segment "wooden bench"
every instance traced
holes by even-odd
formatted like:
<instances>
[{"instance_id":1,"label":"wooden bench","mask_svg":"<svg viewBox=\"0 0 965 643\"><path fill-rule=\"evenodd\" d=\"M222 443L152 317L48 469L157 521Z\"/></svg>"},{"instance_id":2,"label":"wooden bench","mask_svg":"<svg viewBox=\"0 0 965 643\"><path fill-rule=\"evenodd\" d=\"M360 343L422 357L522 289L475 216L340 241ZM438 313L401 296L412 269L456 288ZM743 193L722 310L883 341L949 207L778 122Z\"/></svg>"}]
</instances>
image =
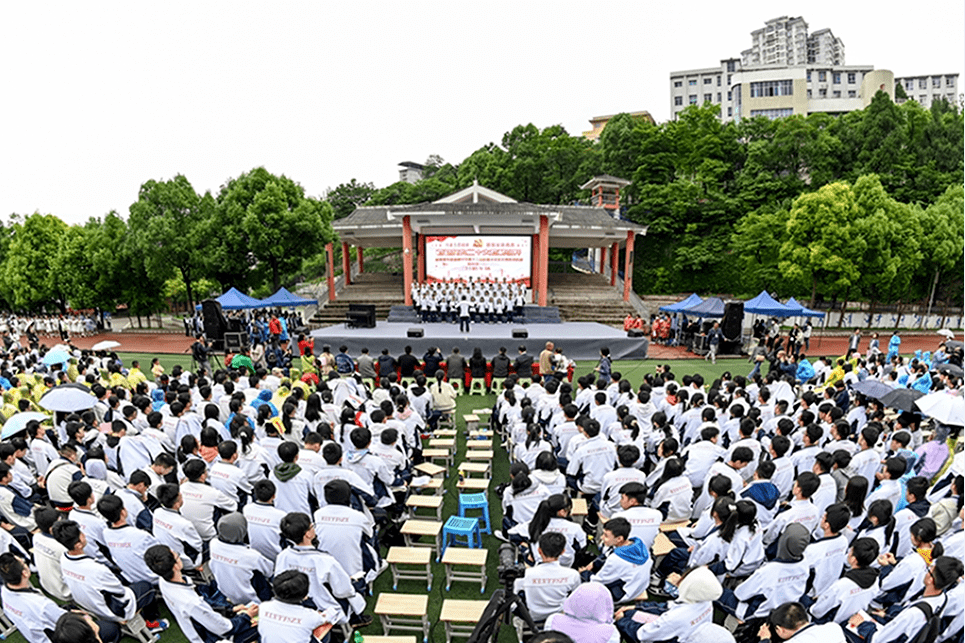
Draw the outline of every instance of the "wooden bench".
<instances>
[{"instance_id":1,"label":"wooden bench","mask_svg":"<svg viewBox=\"0 0 965 643\"><path fill-rule=\"evenodd\" d=\"M473 493L487 491L492 480L488 478L464 478L457 483L457 487L460 491L473 492Z\"/></svg>"},{"instance_id":2,"label":"wooden bench","mask_svg":"<svg viewBox=\"0 0 965 643\"><path fill-rule=\"evenodd\" d=\"M423 450L423 457L430 462L439 459L444 461L447 468L452 466L454 462L454 455L449 449L435 448L428 448Z\"/></svg>"},{"instance_id":3,"label":"wooden bench","mask_svg":"<svg viewBox=\"0 0 965 643\"><path fill-rule=\"evenodd\" d=\"M468 449L465 456L470 460L477 460L492 461L494 453L491 447L489 450L473 449Z\"/></svg>"},{"instance_id":4,"label":"wooden bench","mask_svg":"<svg viewBox=\"0 0 965 643\"><path fill-rule=\"evenodd\" d=\"M479 422L479 417L476 413L464 415L463 418L467 430L472 431L477 430Z\"/></svg>"},{"instance_id":5,"label":"wooden bench","mask_svg":"<svg viewBox=\"0 0 965 643\"><path fill-rule=\"evenodd\" d=\"M443 604L439 619L444 624L447 643L451 643L453 636L469 637L482 616L483 612L488 604L488 601L478 600L464 600L446 599Z\"/></svg>"},{"instance_id":6,"label":"wooden bench","mask_svg":"<svg viewBox=\"0 0 965 643\"><path fill-rule=\"evenodd\" d=\"M377 603L373 611L380 619L384 635L388 635L393 630L423 632L423 642L428 642L430 627L427 615L428 595L415 595L383 592L379 596Z\"/></svg>"},{"instance_id":7,"label":"wooden bench","mask_svg":"<svg viewBox=\"0 0 965 643\"><path fill-rule=\"evenodd\" d=\"M431 566L432 553L431 549L423 547L393 547L389 549L386 560L390 566L393 577L393 590L397 590L399 580L408 580L425 581L427 585L427 591L431 591L433 578ZM416 565L416 570L410 567ZM399 566L408 566L403 569Z\"/></svg>"},{"instance_id":8,"label":"wooden bench","mask_svg":"<svg viewBox=\"0 0 965 643\"><path fill-rule=\"evenodd\" d=\"M492 462L471 462L467 461L458 465L458 472L465 477L471 477L475 474L478 474L483 477L487 477L491 474Z\"/></svg>"},{"instance_id":9,"label":"wooden bench","mask_svg":"<svg viewBox=\"0 0 965 643\"><path fill-rule=\"evenodd\" d=\"M468 449L477 450L493 449L493 444L491 439L467 439L466 444Z\"/></svg>"},{"instance_id":10,"label":"wooden bench","mask_svg":"<svg viewBox=\"0 0 965 643\"><path fill-rule=\"evenodd\" d=\"M439 429L434 431L432 435L433 438L444 438L449 437L453 438L458 435L458 431L454 429Z\"/></svg>"},{"instance_id":11,"label":"wooden bench","mask_svg":"<svg viewBox=\"0 0 965 643\"><path fill-rule=\"evenodd\" d=\"M435 495L440 496L444 493L444 480L441 478L429 478L425 484L423 485L410 484L410 488L417 492L430 491Z\"/></svg>"},{"instance_id":12,"label":"wooden bench","mask_svg":"<svg viewBox=\"0 0 965 643\"><path fill-rule=\"evenodd\" d=\"M449 590L453 581L480 582L480 592L484 594L487 579L486 564L489 550L483 549L471 549L456 547L448 547L443 555L442 562L445 566L446 580L446 590ZM464 570L456 569L457 566L470 567L472 570Z\"/></svg>"},{"instance_id":13,"label":"wooden bench","mask_svg":"<svg viewBox=\"0 0 965 643\"><path fill-rule=\"evenodd\" d=\"M435 511L436 519L442 521L442 515L443 499L441 495L433 495L429 496L419 495L410 495L406 502L406 506L409 510L409 517L414 519L418 517L416 513L417 509L431 509Z\"/></svg>"},{"instance_id":14,"label":"wooden bench","mask_svg":"<svg viewBox=\"0 0 965 643\"><path fill-rule=\"evenodd\" d=\"M426 547L435 551L437 555L441 550L441 535L443 523L429 520L414 520L410 519L405 521L399 531L403 536L407 547ZM421 541L415 541L414 537L432 537L432 542L428 543Z\"/></svg>"},{"instance_id":15,"label":"wooden bench","mask_svg":"<svg viewBox=\"0 0 965 643\"><path fill-rule=\"evenodd\" d=\"M573 502L571 514L575 522L581 525L588 514L587 500L581 497L573 498Z\"/></svg>"}]
</instances>

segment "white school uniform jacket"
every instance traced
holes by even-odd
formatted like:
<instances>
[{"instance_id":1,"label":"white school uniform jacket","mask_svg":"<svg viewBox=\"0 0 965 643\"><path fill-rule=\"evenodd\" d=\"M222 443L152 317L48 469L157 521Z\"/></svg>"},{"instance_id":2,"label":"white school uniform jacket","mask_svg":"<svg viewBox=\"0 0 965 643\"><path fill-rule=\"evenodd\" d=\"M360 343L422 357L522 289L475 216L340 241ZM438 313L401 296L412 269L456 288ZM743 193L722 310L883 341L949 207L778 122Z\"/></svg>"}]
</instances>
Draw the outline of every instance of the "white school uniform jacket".
<instances>
[{"instance_id":1,"label":"white school uniform jacket","mask_svg":"<svg viewBox=\"0 0 965 643\"><path fill-rule=\"evenodd\" d=\"M30 531L37 529L37 525L32 516L24 516L17 513L14 508L14 498L17 497L17 491L11 488L13 485L0 485L0 513L6 521L17 526L22 527Z\"/></svg>"},{"instance_id":2,"label":"white school uniform jacket","mask_svg":"<svg viewBox=\"0 0 965 643\"><path fill-rule=\"evenodd\" d=\"M798 601L804 593L809 575L809 570L806 560L794 562L783 562L773 561L765 563L743 583L734 590L735 596L741 601L736 612L737 618L741 620L757 617L765 617L774 609L786 602ZM765 599L754 612L749 612L749 600L762 595Z\"/></svg>"},{"instance_id":3,"label":"white school uniform jacket","mask_svg":"<svg viewBox=\"0 0 965 643\"><path fill-rule=\"evenodd\" d=\"M871 584L863 587L849 574L835 581L819 595L817 600L809 610L810 614L816 618L824 617L833 611L832 621L843 625L855 614L861 610L866 610L880 590L878 581L876 576Z\"/></svg>"},{"instance_id":4,"label":"white school uniform jacket","mask_svg":"<svg viewBox=\"0 0 965 643\"><path fill-rule=\"evenodd\" d=\"M61 566L62 555L68 550L50 535L39 532L33 536L34 558L41 586L45 592L57 599L63 601L71 600L70 590L64 581Z\"/></svg>"},{"instance_id":5,"label":"white school uniform jacket","mask_svg":"<svg viewBox=\"0 0 965 643\"><path fill-rule=\"evenodd\" d=\"M829 623L825 624L811 624L798 631L795 635L789 639L784 643L845 643L846 640L841 626L835 623Z\"/></svg>"},{"instance_id":6,"label":"white school uniform jacket","mask_svg":"<svg viewBox=\"0 0 965 643\"><path fill-rule=\"evenodd\" d=\"M624 596L620 602L630 602L645 591L650 581L650 576L653 560L652 556L648 556L645 562L638 564L625 560L615 553L611 552L606 558L604 564L597 573L592 575L590 580L599 582L605 585L617 581L623 581ZM635 542L631 537L630 542Z\"/></svg>"},{"instance_id":7,"label":"white school uniform jacket","mask_svg":"<svg viewBox=\"0 0 965 643\"><path fill-rule=\"evenodd\" d=\"M668 510L665 522L677 522L689 519L691 514L691 505L693 493L693 488L689 478L683 476L679 476L666 481L658 488L649 504L654 508L658 509L667 502Z\"/></svg>"},{"instance_id":8,"label":"white school uniform jacket","mask_svg":"<svg viewBox=\"0 0 965 643\"><path fill-rule=\"evenodd\" d=\"M511 519L517 523L529 522L534 516L541 501L549 497L549 490L536 480L531 479L532 483L530 487L515 495L510 486L504 491L502 503L504 514L508 514Z\"/></svg>"},{"instance_id":9,"label":"white school uniform jacket","mask_svg":"<svg viewBox=\"0 0 965 643\"><path fill-rule=\"evenodd\" d=\"M702 479L702 490L694 504L691 517L696 518L705 510L712 508L713 502L713 498L710 496L709 489L710 480L717 475L722 475L728 478L731 482L731 489L736 496L743 489L744 481L741 475L740 471L734 469L725 462L719 461L713 463Z\"/></svg>"},{"instance_id":10,"label":"white school uniform jacket","mask_svg":"<svg viewBox=\"0 0 965 643\"><path fill-rule=\"evenodd\" d=\"M268 478L276 486L275 506L287 513L292 512L298 512L311 515L312 478L308 471L302 469L294 476L284 481L280 480L273 469Z\"/></svg>"},{"instance_id":11,"label":"white school uniform jacket","mask_svg":"<svg viewBox=\"0 0 965 643\"><path fill-rule=\"evenodd\" d=\"M236 511L238 503L226 494L211 485L197 482L184 482L180 487L183 500L183 504L180 510L182 516L190 520L203 540L208 541L216 536L214 517L215 508L227 513Z\"/></svg>"},{"instance_id":12,"label":"white school uniform jacket","mask_svg":"<svg viewBox=\"0 0 965 643\"><path fill-rule=\"evenodd\" d=\"M347 622L348 618L335 598L347 599L351 610L356 613L361 613L366 607L365 599L356 592L348 575L339 563L329 554L310 547L294 546L285 549L277 556L275 567L275 575L290 569L296 569L306 574L310 581L309 595L318 610L332 609L332 622L337 623Z\"/></svg>"},{"instance_id":13,"label":"white school uniform jacket","mask_svg":"<svg viewBox=\"0 0 965 643\"><path fill-rule=\"evenodd\" d=\"M870 506L872 502L881 499L887 500L891 502L892 509L895 509L902 497L903 493L900 482L896 480L883 479L875 490L870 493L865 502L865 506Z\"/></svg>"},{"instance_id":14,"label":"white school uniform jacket","mask_svg":"<svg viewBox=\"0 0 965 643\"><path fill-rule=\"evenodd\" d=\"M701 626L708 623L712 623L713 613L713 603L709 601L690 603L675 601L669 604L667 611L657 619L638 628L637 635L640 641L677 640L684 641Z\"/></svg>"},{"instance_id":15,"label":"white school uniform jacket","mask_svg":"<svg viewBox=\"0 0 965 643\"><path fill-rule=\"evenodd\" d=\"M147 566L144 559L145 552L152 546L160 543L152 534L127 524L120 527L107 527L104 532L105 543L115 564L119 567L125 579L130 582L145 581L153 585L157 585L158 577Z\"/></svg>"},{"instance_id":16,"label":"white school uniform jacket","mask_svg":"<svg viewBox=\"0 0 965 643\"><path fill-rule=\"evenodd\" d=\"M117 622L130 620L136 612L136 600L133 591L122 584L108 567L85 555L75 557L65 553L62 558L61 565L63 575L75 602L96 617ZM112 595L123 609L120 614L116 614L108 607L106 594Z\"/></svg>"},{"instance_id":17,"label":"white school uniform jacket","mask_svg":"<svg viewBox=\"0 0 965 643\"><path fill-rule=\"evenodd\" d=\"M175 618L184 636L192 643L204 643L202 636L195 628L196 623L214 635L219 637L227 634L233 627L231 621L218 613L197 593L193 584L189 580L179 583L160 579L159 584L160 590L165 603Z\"/></svg>"},{"instance_id":18,"label":"white school uniform jacket","mask_svg":"<svg viewBox=\"0 0 965 643\"><path fill-rule=\"evenodd\" d=\"M748 526L740 526L735 532L731 542L727 547L724 559L725 566L728 575L739 578L748 576L758 569L763 562L765 557L762 536L762 529L758 526L752 531Z\"/></svg>"},{"instance_id":19,"label":"white school uniform jacket","mask_svg":"<svg viewBox=\"0 0 965 643\"><path fill-rule=\"evenodd\" d=\"M869 448L853 455L849 468L853 475L860 475L865 477L869 483L869 493L875 482L875 474L880 466L881 455L873 448Z\"/></svg>"},{"instance_id":20,"label":"white school uniform jacket","mask_svg":"<svg viewBox=\"0 0 965 643\"><path fill-rule=\"evenodd\" d=\"M38 476L45 476L50 463L58 459L59 455L56 449L50 443L43 439L34 438L30 443L30 451L33 458L34 465L38 472Z\"/></svg>"},{"instance_id":21,"label":"white school uniform jacket","mask_svg":"<svg viewBox=\"0 0 965 643\"><path fill-rule=\"evenodd\" d=\"M614 469L616 462L616 446L601 435L598 435L585 441L578 445L569 461L566 473L570 475L577 475L582 468L584 476L579 485L581 490L585 493L596 493L602 491L603 477Z\"/></svg>"},{"instance_id":22,"label":"white school uniform jacket","mask_svg":"<svg viewBox=\"0 0 965 643\"><path fill-rule=\"evenodd\" d=\"M638 482L646 485L647 475L640 470L632 467L621 467L606 474L602 481L602 491L600 512L606 516L612 516L621 511L620 501L621 497L620 489L626 484L632 482Z\"/></svg>"},{"instance_id":23,"label":"white school uniform jacket","mask_svg":"<svg viewBox=\"0 0 965 643\"><path fill-rule=\"evenodd\" d=\"M717 460L725 455L726 451L712 442L705 440L692 443L684 449L681 455L686 456L687 460L684 474L690 481L693 487L702 487L708 471Z\"/></svg>"},{"instance_id":24,"label":"white school uniform jacket","mask_svg":"<svg viewBox=\"0 0 965 643\"><path fill-rule=\"evenodd\" d=\"M372 535L373 522L363 513L346 506L330 504L317 510L314 515L315 530L319 541L318 548L332 555L353 579L359 576L363 573L362 556L362 547L367 547L371 556L377 559L377 555L367 543L363 544L362 538L370 539ZM374 577L376 570L370 570L370 574Z\"/></svg>"},{"instance_id":25,"label":"white school uniform jacket","mask_svg":"<svg viewBox=\"0 0 965 643\"><path fill-rule=\"evenodd\" d=\"M86 554L101 563L107 564L108 560L99 546L106 544L104 538L104 531L106 528L106 522L104 518L98 514L92 511L75 508L68 513L68 519L76 522L85 535L87 540L87 544L84 550Z\"/></svg>"},{"instance_id":26,"label":"white school uniform jacket","mask_svg":"<svg viewBox=\"0 0 965 643\"><path fill-rule=\"evenodd\" d=\"M819 539L808 545L804 552L804 558L813 574L809 596L814 597L820 597L841 575L847 563L847 557L850 543L845 535L839 535Z\"/></svg>"},{"instance_id":27,"label":"white school uniform jacket","mask_svg":"<svg viewBox=\"0 0 965 643\"><path fill-rule=\"evenodd\" d=\"M922 556L915 551L898 562L892 570L881 582L881 593L885 593L905 587L904 593L895 602L903 602L905 598L916 596L924 589L924 577L928 569L928 565ZM880 607L888 607L883 603Z\"/></svg>"},{"instance_id":28,"label":"white school uniform jacket","mask_svg":"<svg viewBox=\"0 0 965 643\"><path fill-rule=\"evenodd\" d=\"M274 563L248 545L227 543L216 537L210 544L210 555L209 566L217 581L218 587L232 603L241 605L261 602L252 585L253 572L260 572L266 580L272 578Z\"/></svg>"},{"instance_id":29,"label":"white school uniform jacket","mask_svg":"<svg viewBox=\"0 0 965 643\"><path fill-rule=\"evenodd\" d=\"M249 499L254 489L244 470L234 464L224 462L219 460L212 465L208 475L207 482L213 487L240 503L244 493Z\"/></svg>"},{"instance_id":30,"label":"white school uniform jacket","mask_svg":"<svg viewBox=\"0 0 965 643\"><path fill-rule=\"evenodd\" d=\"M615 518L620 517L627 519L631 526L630 538L639 538L647 549L651 549L658 533L663 519L662 515L658 510L642 506L634 506L629 509L620 511L611 517Z\"/></svg>"},{"instance_id":31,"label":"white school uniform jacket","mask_svg":"<svg viewBox=\"0 0 965 643\"><path fill-rule=\"evenodd\" d=\"M153 534L160 543L166 545L180 555L186 568L198 568L202 563L202 557L203 541L193 523L176 511L162 507L156 510L153 515Z\"/></svg>"},{"instance_id":32,"label":"white school uniform jacket","mask_svg":"<svg viewBox=\"0 0 965 643\"><path fill-rule=\"evenodd\" d=\"M553 516L542 533L559 533L563 535L566 543L564 549L559 558L559 564L567 568L573 565L576 551L585 547L587 543L586 535L581 526L571 520ZM530 542L529 527L530 522L525 522L512 527L509 533L517 535ZM542 562L536 542L531 542L531 553L536 563Z\"/></svg>"},{"instance_id":33,"label":"white school uniform jacket","mask_svg":"<svg viewBox=\"0 0 965 643\"><path fill-rule=\"evenodd\" d=\"M910 602L888 623L877 628L873 638L874 643L890 643L904 637L900 640L908 641L914 638L926 624L924 612L913 606L917 603L924 602L929 604L932 608L933 613L945 612L953 598L946 593L937 596L922 598Z\"/></svg>"},{"instance_id":34,"label":"white school uniform jacket","mask_svg":"<svg viewBox=\"0 0 965 643\"><path fill-rule=\"evenodd\" d=\"M261 643L310 643L315 640L313 636L313 631L320 626L330 622L331 613L322 612L299 605L287 603L277 600L271 600L260 605L258 629Z\"/></svg>"},{"instance_id":35,"label":"white school uniform jacket","mask_svg":"<svg viewBox=\"0 0 965 643\"><path fill-rule=\"evenodd\" d=\"M819 514L823 516L828 506L835 503L837 495L837 484L834 478L828 473L819 475L820 486L812 495L811 500L817 509Z\"/></svg>"},{"instance_id":36,"label":"white school uniform jacket","mask_svg":"<svg viewBox=\"0 0 965 643\"><path fill-rule=\"evenodd\" d=\"M540 563L526 570L524 577L517 579L514 585L514 592L522 592L527 606L534 621L539 622L544 620L551 614L561 611L564 602L568 595L581 584L579 572L569 567L563 565L558 561Z\"/></svg>"},{"instance_id":37,"label":"white school uniform jacket","mask_svg":"<svg viewBox=\"0 0 965 643\"><path fill-rule=\"evenodd\" d=\"M265 504L256 501L245 505L242 511L248 523L248 533L251 546L260 553L271 561L275 561L278 553L282 550L280 530L280 522L287 513L271 505Z\"/></svg>"},{"instance_id":38,"label":"white school uniform jacket","mask_svg":"<svg viewBox=\"0 0 965 643\"><path fill-rule=\"evenodd\" d=\"M768 545L778 539L786 526L791 523L798 522L807 529L808 533L812 533L819 523L821 516L814 505L808 500L793 500L787 510L777 513L764 535L764 544Z\"/></svg>"},{"instance_id":39,"label":"white school uniform jacket","mask_svg":"<svg viewBox=\"0 0 965 643\"><path fill-rule=\"evenodd\" d=\"M775 467L775 471L770 481L778 488L780 494L779 498L783 499L789 496L793 487L795 475L794 465L790 458L784 456L773 460Z\"/></svg>"},{"instance_id":40,"label":"white school uniform jacket","mask_svg":"<svg viewBox=\"0 0 965 643\"><path fill-rule=\"evenodd\" d=\"M85 478L77 465L62 457L51 462L47 469L45 484L50 500L63 504L72 504L72 500L67 492L70 483Z\"/></svg>"},{"instance_id":41,"label":"white school uniform jacket","mask_svg":"<svg viewBox=\"0 0 965 643\"><path fill-rule=\"evenodd\" d=\"M49 643L49 639L45 633L45 629L54 630L57 621L66 611L34 588L13 588L3 585L1 593L4 614L10 619L28 643Z\"/></svg>"}]
</instances>

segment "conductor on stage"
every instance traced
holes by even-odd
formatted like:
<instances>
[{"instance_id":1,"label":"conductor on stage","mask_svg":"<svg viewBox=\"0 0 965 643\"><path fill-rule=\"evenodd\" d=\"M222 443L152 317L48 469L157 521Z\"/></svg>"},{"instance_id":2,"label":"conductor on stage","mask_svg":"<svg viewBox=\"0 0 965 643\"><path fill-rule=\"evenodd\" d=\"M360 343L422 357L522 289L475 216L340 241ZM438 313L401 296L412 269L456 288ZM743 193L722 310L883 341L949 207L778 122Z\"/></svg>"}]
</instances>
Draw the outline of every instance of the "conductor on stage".
<instances>
[{"instance_id":1,"label":"conductor on stage","mask_svg":"<svg viewBox=\"0 0 965 643\"><path fill-rule=\"evenodd\" d=\"M470 318L470 304L465 295L462 295L461 299L458 305L460 324L460 333L464 330L468 333L469 332Z\"/></svg>"}]
</instances>

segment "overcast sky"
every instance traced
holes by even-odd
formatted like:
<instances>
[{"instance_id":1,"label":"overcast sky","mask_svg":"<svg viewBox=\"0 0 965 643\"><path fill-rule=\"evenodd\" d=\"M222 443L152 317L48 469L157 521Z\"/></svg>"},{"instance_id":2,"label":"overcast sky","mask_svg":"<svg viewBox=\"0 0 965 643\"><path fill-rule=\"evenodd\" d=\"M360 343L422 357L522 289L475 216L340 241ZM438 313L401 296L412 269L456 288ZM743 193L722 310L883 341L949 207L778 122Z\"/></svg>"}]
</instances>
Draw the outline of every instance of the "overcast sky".
<instances>
[{"instance_id":1,"label":"overcast sky","mask_svg":"<svg viewBox=\"0 0 965 643\"><path fill-rule=\"evenodd\" d=\"M659 122L669 117L669 71L712 66L750 46L750 32L780 14L804 16L811 30L829 28L846 43L847 64L870 64L897 74L962 73L965 56L965 2L952 0L868 4L849 1L772 2L516 1L374 2L167 2L5 2L0 10L0 70L4 100L0 157L0 214L52 213L73 224L115 210L126 216L142 182L184 174L199 192L216 191L227 180L260 165L300 182L311 196L354 178L382 187L397 180L399 161L423 161L432 153L455 163L518 124L531 122L541 128L559 122L572 134L587 130L590 116L648 109Z\"/></svg>"}]
</instances>

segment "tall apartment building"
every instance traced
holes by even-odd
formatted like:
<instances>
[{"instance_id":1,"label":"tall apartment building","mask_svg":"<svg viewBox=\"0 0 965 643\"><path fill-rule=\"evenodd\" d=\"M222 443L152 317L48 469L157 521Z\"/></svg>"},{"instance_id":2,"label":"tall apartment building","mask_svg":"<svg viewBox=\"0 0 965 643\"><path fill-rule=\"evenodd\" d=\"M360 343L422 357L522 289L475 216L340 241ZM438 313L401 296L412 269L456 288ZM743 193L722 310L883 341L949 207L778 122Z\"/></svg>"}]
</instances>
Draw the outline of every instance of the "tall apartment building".
<instances>
[{"instance_id":1,"label":"tall apartment building","mask_svg":"<svg viewBox=\"0 0 965 643\"><path fill-rule=\"evenodd\" d=\"M809 34L807 41L808 52L807 56L809 64L826 65L845 65L845 48L842 40L834 36L830 29L824 28Z\"/></svg>"},{"instance_id":2,"label":"tall apartment building","mask_svg":"<svg viewBox=\"0 0 965 643\"><path fill-rule=\"evenodd\" d=\"M904 90L908 100L915 100L926 109L930 108L933 101L940 98L944 98L954 105L959 100L958 85L958 73L954 74L935 74L919 76L908 76L895 79L895 84L901 86ZM904 98L897 102L904 102Z\"/></svg>"},{"instance_id":3,"label":"tall apartment building","mask_svg":"<svg viewBox=\"0 0 965 643\"><path fill-rule=\"evenodd\" d=\"M840 38L835 37L830 29L825 28L809 34L807 21L800 17L781 16L767 21L764 27L751 32L752 47L742 52L741 57L743 66L797 66L815 63L825 65L845 65L844 46Z\"/></svg>"}]
</instances>

